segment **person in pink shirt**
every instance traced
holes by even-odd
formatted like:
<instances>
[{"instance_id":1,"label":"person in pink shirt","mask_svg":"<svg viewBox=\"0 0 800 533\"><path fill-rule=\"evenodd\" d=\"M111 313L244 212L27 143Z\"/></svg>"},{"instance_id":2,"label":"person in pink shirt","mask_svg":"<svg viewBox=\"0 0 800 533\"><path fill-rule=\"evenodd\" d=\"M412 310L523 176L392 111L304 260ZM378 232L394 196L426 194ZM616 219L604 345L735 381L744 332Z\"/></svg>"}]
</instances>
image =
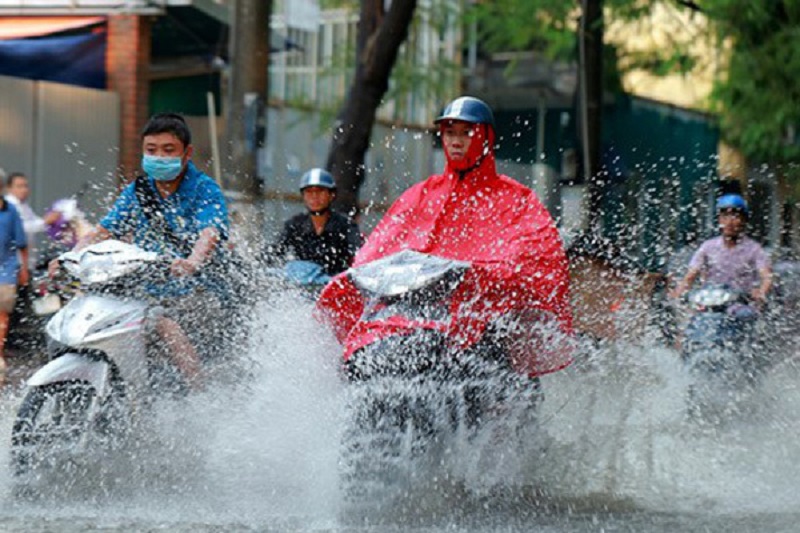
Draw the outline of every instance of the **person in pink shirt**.
<instances>
[{"instance_id":1,"label":"person in pink shirt","mask_svg":"<svg viewBox=\"0 0 800 533\"><path fill-rule=\"evenodd\" d=\"M772 285L772 270L770 258L760 244L746 236L745 229L749 214L749 208L746 201L739 194L725 194L717 200L716 208L721 234L704 242L695 253L690 261L688 272L669 295L675 298L679 298L690 289L696 280L702 276L703 283L724 285L745 292L758 304L764 303Z\"/></svg>"}]
</instances>

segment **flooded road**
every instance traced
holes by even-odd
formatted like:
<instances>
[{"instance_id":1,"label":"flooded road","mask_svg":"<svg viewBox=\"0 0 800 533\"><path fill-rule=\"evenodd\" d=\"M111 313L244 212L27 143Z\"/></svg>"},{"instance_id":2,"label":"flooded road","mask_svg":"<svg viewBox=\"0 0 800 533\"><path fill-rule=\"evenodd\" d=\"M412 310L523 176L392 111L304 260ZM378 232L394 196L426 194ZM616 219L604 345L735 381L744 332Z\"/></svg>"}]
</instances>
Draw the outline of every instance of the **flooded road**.
<instances>
[{"instance_id":1,"label":"flooded road","mask_svg":"<svg viewBox=\"0 0 800 533\"><path fill-rule=\"evenodd\" d=\"M459 455L447 465L447 472L429 472L432 482L410 497L406 506L356 516L345 513L338 467L346 392L337 374L337 348L331 338L321 338L305 299L286 296L259 307L251 345L242 350L248 371L235 382L221 382L196 395L160 404L129 446L101 459L66 467L51 478L41 499L31 501L15 499L8 469L10 429L22 392L13 382L0 393L0 531L176 531L419 532L748 531L796 531L800 508L796 495L800 482L800 444L795 435L800 416L800 371L790 360L774 368L733 421L710 425L687 421L685 401L687 378L673 351L644 340L635 345L622 343L588 351L574 367L543 379L542 441L523 456L506 455L502 446Z\"/></svg>"}]
</instances>

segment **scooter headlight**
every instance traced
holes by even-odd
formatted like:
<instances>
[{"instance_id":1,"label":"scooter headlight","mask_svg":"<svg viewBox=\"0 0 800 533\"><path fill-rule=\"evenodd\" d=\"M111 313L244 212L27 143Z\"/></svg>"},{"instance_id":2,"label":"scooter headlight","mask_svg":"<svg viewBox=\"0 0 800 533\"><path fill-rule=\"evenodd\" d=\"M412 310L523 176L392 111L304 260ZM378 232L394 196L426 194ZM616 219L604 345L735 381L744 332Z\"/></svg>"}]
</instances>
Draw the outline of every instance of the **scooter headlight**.
<instances>
[{"instance_id":1,"label":"scooter headlight","mask_svg":"<svg viewBox=\"0 0 800 533\"><path fill-rule=\"evenodd\" d=\"M737 297L736 293L727 289L718 287L700 289L691 295L690 300L697 308L702 309L720 307L735 301Z\"/></svg>"}]
</instances>

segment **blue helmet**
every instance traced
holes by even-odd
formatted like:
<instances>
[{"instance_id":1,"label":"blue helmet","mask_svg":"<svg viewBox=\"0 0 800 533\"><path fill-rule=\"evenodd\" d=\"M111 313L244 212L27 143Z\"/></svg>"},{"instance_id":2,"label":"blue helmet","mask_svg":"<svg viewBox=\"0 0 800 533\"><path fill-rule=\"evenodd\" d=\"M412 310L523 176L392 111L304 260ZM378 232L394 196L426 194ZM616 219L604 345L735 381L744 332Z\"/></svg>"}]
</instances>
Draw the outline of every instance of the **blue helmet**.
<instances>
[{"instance_id":1,"label":"blue helmet","mask_svg":"<svg viewBox=\"0 0 800 533\"><path fill-rule=\"evenodd\" d=\"M741 195L733 193L722 195L717 201L716 208L717 215L724 210L735 210L740 212L747 218L749 218L749 208L747 202Z\"/></svg>"},{"instance_id":2,"label":"blue helmet","mask_svg":"<svg viewBox=\"0 0 800 533\"><path fill-rule=\"evenodd\" d=\"M441 115L434 120L435 125L446 120L456 120L474 124L489 124L494 130L495 124L493 113L490 107L484 102L478 98L467 96L463 96L454 100L446 106Z\"/></svg>"},{"instance_id":3,"label":"blue helmet","mask_svg":"<svg viewBox=\"0 0 800 533\"><path fill-rule=\"evenodd\" d=\"M299 190L302 192L305 188L314 186L329 189L335 191L336 187L335 181L331 173L321 168L313 168L304 173L301 178Z\"/></svg>"}]
</instances>

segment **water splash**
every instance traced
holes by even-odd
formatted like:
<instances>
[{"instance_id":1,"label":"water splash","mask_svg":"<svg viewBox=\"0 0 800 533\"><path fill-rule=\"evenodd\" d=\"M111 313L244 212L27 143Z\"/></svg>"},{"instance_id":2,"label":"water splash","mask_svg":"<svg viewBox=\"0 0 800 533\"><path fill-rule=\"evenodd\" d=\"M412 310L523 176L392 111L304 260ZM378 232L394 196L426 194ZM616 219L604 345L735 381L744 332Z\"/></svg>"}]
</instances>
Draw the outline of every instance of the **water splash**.
<instances>
[{"instance_id":1,"label":"water splash","mask_svg":"<svg viewBox=\"0 0 800 533\"><path fill-rule=\"evenodd\" d=\"M596 352L590 365L578 365L547 380L550 395L545 405L552 412L546 431L553 441L547 457L531 475L530 479L556 498L610 498L631 502L636 508L673 513L795 513L799 508L788 496L796 488L798 447L787 440L786 428L797 422L796 407L799 400L797 367L790 359L771 369L735 416L721 423L710 424L688 418L686 399L690 379L675 351L653 344L628 344L616 343Z\"/></svg>"},{"instance_id":2,"label":"water splash","mask_svg":"<svg viewBox=\"0 0 800 533\"><path fill-rule=\"evenodd\" d=\"M593 517L614 510L622 525L658 525L662 513L706 517L687 520L692 527L711 516L758 515L789 516L799 511L794 497L800 466L800 446L793 437L800 411L799 370L790 359L772 369L739 418L719 426L706 426L687 421L685 399L687 377L674 350L661 346L655 338L584 346L580 361L568 370L544 377L541 439L524 454L503 453L502 444L457 447L441 467L458 475L459 483L436 483L421 489L415 501L427 503L364 530L385 531L413 524L436 532L458 527L478 531L502 526L510 531L530 531L529 517L536 516L542 531L579 531ZM242 353L249 363L245 377L182 400L164 403L125 453L79 475L69 471L53 488L53 497L41 502L15 502L10 495L7 437L0 447L0 515L6 523L64 524L76 531L86 524L103 524L111 530L160 526L178 530L253 529L337 530L342 527L339 463L344 409L348 396L338 373L338 346L311 316L312 303L299 293L277 294L254 309L252 342ZM7 436L20 395L17 390L0 405L0 431Z\"/></svg>"}]
</instances>

